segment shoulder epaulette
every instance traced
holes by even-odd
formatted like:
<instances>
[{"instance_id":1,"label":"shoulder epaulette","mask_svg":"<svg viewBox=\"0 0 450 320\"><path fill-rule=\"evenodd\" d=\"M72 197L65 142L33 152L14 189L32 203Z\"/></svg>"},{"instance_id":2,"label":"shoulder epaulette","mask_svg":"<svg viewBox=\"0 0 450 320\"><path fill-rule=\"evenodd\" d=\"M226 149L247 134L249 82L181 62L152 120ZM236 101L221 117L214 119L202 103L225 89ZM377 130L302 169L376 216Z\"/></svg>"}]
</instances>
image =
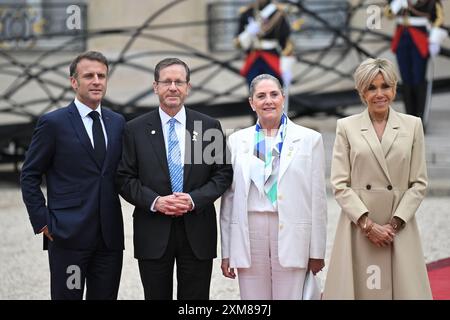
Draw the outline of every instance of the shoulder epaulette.
<instances>
[{"instance_id":1,"label":"shoulder epaulette","mask_svg":"<svg viewBox=\"0 0 450 320\"><path fill-rule=\"evenodd\" d=\"M286 13L288 9L288 5L279 3L276 4L277 10L279 10L283 12L284 13L285 11Z\"/></svg>"},{"instance_id":2,"label":"shoulder epaulette","mask_svg":"<svg viewBox=\"0 0 450 320\"><path fill-rule=\"evenodd\" d=\"M238 10L239 14L243 14L244 13L250 9L252 5L250 4L251 5L241 6Z\"/></svg>"}]
</instances>

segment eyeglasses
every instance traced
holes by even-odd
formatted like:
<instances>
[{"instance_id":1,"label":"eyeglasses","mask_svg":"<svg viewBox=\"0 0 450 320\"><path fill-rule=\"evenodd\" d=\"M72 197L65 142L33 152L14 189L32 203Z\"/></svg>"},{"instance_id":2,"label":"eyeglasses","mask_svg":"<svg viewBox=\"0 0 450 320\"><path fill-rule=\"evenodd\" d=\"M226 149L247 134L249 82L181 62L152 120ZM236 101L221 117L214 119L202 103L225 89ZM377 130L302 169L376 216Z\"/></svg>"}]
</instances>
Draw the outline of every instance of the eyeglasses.
<instances>
[{"instance_id":1,"label":"eyeglasses","mask_svg":"<svg viewBox=\"0 0 450 320\"><path fill-rule=\"evenodd\" d=\"M155 81L163 87L169 87L173 84L175 84L176 87L180 88L187 84L187 81L178 81L180 80L174 81L167 80L163 81Z\"/></svg>"}]
</instances>

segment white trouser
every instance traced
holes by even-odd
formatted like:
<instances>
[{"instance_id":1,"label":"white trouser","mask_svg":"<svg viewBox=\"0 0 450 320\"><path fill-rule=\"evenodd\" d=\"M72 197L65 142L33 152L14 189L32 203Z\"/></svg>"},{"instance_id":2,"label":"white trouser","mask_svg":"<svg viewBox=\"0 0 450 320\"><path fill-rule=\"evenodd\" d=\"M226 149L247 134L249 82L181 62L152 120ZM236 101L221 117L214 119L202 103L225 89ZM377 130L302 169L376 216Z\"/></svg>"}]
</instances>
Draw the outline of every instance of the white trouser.
<instances>
[{"instance_id":1,"label":"white trouser","mask_svg":"<svg viewBox=\"0 0 450 320\"><path fill-rule=\"evenodd\" d=\"M249 212L248 217L250 242L251 260L251 268L238 268L238 276L241 300L300 300L302 297L302 289L307 269L282 267L279 262L278 251L278 214L271 212Z\"/></svg>"}]
</instances>

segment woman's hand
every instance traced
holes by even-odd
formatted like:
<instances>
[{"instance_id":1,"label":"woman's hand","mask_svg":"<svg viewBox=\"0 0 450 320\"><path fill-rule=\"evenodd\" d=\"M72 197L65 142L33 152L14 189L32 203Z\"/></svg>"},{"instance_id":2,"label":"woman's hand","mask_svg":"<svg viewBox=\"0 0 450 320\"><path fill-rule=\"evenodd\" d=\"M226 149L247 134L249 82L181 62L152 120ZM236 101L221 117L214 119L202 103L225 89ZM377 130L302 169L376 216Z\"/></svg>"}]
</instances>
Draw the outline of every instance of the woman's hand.
<instances>
[{"instance_id":1,"label":"woman's hand","mask_svg":"<svg viewBox=\"0 0 450 320\"><path fill-rule=\"evenodd\" d=\"M374 224L370 231L368 232L367 236L371 242L378 246L379 247L385 247L391 245L391 244L394 240L395 235L395 231L394 230L390 224L387 224L382 226L376 223L372 222Z\"/></svg>"},{"instance_id":2,"label":"woman's hand","mask_svg":"<svg viewBox=\"0 0 450 320\"><path fill-rule=\"evenodd\" d=\"M230 268L229 265L229 259L227 258L223 259L222 260L221 267L223 275L228 278L235 279L236 275L234 271L234 268Z\"/></svg>"},{"instance_id":3,"label":"woman's hand","mask_svg":"<svg viewBox=\"0 0 450 320\"><path fill-rule=\"evenodd\" d=\"M325 265L324 259L316 259L310 258L309 261L308 266L308 270L309 268L312 272L314 276L315 275L322 270Z\"/></svg>"}]
</instances>

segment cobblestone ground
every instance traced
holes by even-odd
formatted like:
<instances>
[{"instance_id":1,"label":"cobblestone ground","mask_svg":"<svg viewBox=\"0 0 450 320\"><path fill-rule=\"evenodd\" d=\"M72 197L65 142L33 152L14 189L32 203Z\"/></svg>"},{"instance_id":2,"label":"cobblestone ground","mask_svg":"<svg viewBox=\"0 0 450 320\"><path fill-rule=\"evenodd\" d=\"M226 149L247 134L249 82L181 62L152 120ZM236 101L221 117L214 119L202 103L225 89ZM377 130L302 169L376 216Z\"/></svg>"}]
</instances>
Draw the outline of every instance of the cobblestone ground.
<instances>
[{"instance_id":1,"label":"cobblestone ground","mask_svg":"<svg viewBox=\"0 0 450 320\"><path fill-rule=\"evenodd\" d=\"M42 243L41 236L34 236L19 190L12 188L0 188L0 235L0 257L0 299L50 299L48 261L46 252L42 251ZM450 221L447 216L450 206L450 197L428 197L423 202L417 215L422 237L422 242L426 261L431 262L450 256ZM126 249L124 253L124 261L121 284L119 294L119 299L143 299L143 292L138 271L137 262L133 257L131 206L123 200L126 241ZM220 259L215 259L211 287L211 299L239 299L237 280L224 279L220 270ZM334 199L328 197L328 235L327 262L330 254L339 213L339 209ZM318 275L322 283L326 275L326 268Z\"/></svg>"}]
</instances>

